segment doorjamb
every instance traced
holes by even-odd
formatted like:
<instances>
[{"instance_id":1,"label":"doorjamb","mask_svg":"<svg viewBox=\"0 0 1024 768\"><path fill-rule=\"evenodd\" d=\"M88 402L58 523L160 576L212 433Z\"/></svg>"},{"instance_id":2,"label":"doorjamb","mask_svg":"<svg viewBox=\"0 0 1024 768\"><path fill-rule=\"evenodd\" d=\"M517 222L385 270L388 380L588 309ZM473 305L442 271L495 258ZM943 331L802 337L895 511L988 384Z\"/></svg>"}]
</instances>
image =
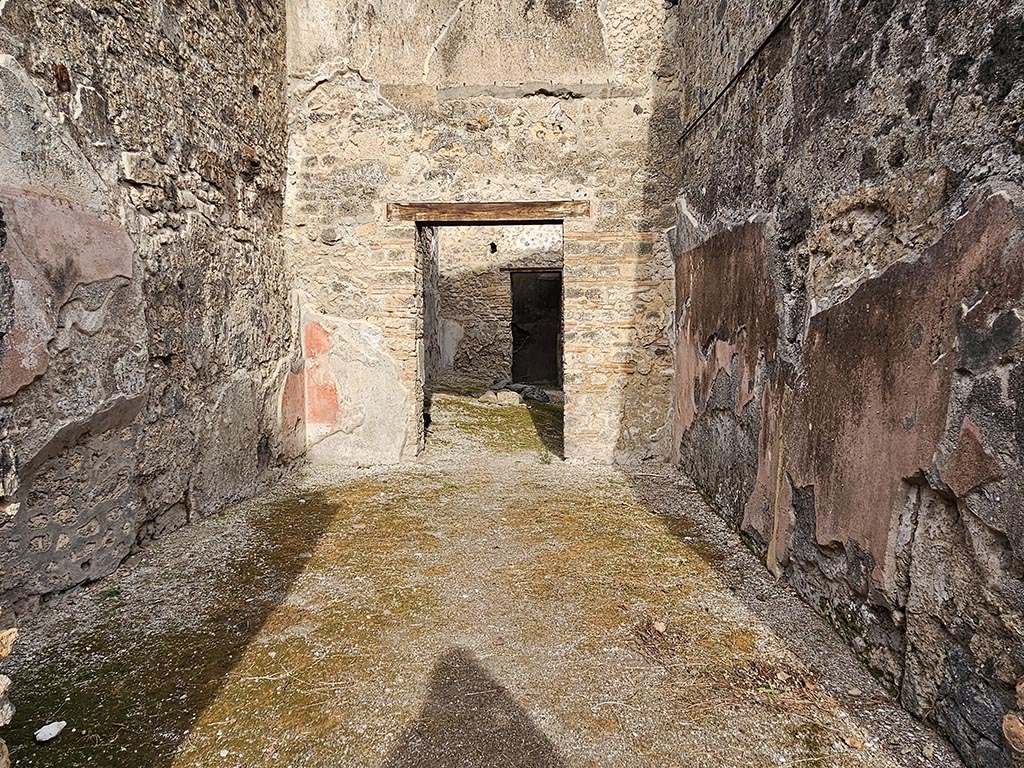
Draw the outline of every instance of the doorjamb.
<instances>
[{"instance_id":1,"label":"doorjamb","mask_svg":"<svg viewBox=\"0 0 1024 768\"><path fill-rule=\"evenodd\" d=\"M441 226L466 226L552 224L564 226L566 220L588 218L592 216L591 203L587 200L562 200L558 201L510 202L452 202L388 203L386 215L389 223L409 222L415 229L415 245L417 256L415 266L417 369L415 396L418 412L416 435L409 435L416 440L417 452L423 451L425 438L424 426L426 370L425 325L425 290L430 268L425 259L436 258L436 231ZM563 262L562 273L563 308L565 303L566 286L570 283ZM566 405L571 402L572 392L565 390ZM566 445L576 444L566 433ZM563 388L568 380L563 371Z\"/></svg>"}]
</instances>

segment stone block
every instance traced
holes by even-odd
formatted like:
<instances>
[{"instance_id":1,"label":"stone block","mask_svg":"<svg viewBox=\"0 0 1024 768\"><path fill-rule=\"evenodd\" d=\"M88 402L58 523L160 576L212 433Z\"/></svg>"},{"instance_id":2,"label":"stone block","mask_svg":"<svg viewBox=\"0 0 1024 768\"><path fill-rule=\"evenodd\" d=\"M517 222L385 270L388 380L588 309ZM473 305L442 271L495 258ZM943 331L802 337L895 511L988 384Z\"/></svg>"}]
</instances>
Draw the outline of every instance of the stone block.
<instances>
[{"instance_id":1,"label":"stone block","mask_svg":"<svg viewBox=\"0 0 1024 768\"><path fill-rule=\"evenodd\" d=\"M508 390L500 390L496 394L498 404L506 406L511 405L521 405L523 402L523 398L519 393Z\"/></svg>"}]
</instances>

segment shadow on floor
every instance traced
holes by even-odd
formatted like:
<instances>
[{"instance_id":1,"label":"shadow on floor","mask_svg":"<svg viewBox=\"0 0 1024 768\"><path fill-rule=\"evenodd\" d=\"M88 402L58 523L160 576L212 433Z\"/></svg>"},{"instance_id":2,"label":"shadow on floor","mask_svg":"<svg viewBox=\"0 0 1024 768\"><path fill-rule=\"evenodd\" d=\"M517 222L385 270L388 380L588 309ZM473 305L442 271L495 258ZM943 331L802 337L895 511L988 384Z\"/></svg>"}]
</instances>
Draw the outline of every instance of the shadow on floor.
<instances>
[{"instance_id":1,"label":"shadow on floor","mask_svg":"<svg viewBox=\"0 0 1024 768\"><path fill-rule=\"evenodd\" d=\"M434 666L426 699L417 719L398 736L397 742L382 764L382 768L478 768L504 766L511 768L562 768L564 764L551 741L540 731L523 708L469 651L457 648L444 653Z\"/></svg>"},{"instance_id":2,"label":"shadow on floor","mask_svg":"<svg viewBox=\"0 0 1024 768\"><path fill-rule=\"evenodd\" d=\"M892 712L899 709L901 705L872 675L827 620L799 598L793 586L771 575L757 554L750 551L734 528L723 540L722 529L730 524L727 517L700 495L695 485L679 471L667 468L661 471L649 472L626 470L624 474L638 501L664 525L665 533L680 540L680 551L696 553L755 620L784 644L802 664L806 665L817 682L861 728L873 732L879 747L901 764L908 754L934 754L933 765L958 766L963 765L942 736L918 720L915 727L892 728ZM680 507L706 510L694 518L680 512ZM858 686L869 693L850 693L851 686ZM723 543L737 550L723 549Z\"/></svg>"},{"instance_id":3,"label":"shadow on floor","mask_svg":"<svg viewBox=\"0 0 1024 768\"><path fill-rule=\"evenodd\" d=\"M201 617L162 609L174 618L156 623L156 630L145 617L147 609L137 610L119 594L117 583L93 595L104 617L92 632L72 634L67 644L30 664L12 656L13 675L18 680L10 695L17 710L13 723L4 733L14 764L22 768L41 766L65 768L88 765L109 768L167 768L184 736L215 696L228 674L271 613L281 603L340 507L325 494L310 492L300 499L287 499L265 505L249 522L256 530L247 548L234 548L232 558L209 586L210 608ZM69 725L57 740L44 745L35 744L33 732L43 724L64 719ZM167 573L168 580L180 578L180 574Z\"/></svg>"},{"instance_id":4,"label":"shadow on floor","mask_svg":"<svg viewBox=\"0 0 1024 768\"><path fill-rule=\"evenodd\" d=\"M560 459L564 459L564 405L552 403L543 403L527 400L526 406L538 436L545 448Z\"/></svg>"}]
</instances>

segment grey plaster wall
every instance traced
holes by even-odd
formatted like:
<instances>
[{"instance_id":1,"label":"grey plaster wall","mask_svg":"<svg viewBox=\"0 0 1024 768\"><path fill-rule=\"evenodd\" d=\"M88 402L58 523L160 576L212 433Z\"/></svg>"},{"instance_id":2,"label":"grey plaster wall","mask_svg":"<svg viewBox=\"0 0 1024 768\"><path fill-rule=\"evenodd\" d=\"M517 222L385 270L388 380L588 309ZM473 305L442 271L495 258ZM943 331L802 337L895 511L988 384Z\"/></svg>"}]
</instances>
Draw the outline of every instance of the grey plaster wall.
<instances>
[{"instance_id":1,"label":"grey plaster wall","mask_svg":"<svg viewBox=\"0 0 1024 768\"><path fill-rule=\"evenodd\" d=\"M0 523L0 602L22 613L47 595L108 574L139 544L253 491L278 452L277 392L291 338L280 238L284 151L284 7L245 0L234 3L92 2L9 2L0 3L0 363L0 476L6 513Z\"/></svg>"}]
</instances>

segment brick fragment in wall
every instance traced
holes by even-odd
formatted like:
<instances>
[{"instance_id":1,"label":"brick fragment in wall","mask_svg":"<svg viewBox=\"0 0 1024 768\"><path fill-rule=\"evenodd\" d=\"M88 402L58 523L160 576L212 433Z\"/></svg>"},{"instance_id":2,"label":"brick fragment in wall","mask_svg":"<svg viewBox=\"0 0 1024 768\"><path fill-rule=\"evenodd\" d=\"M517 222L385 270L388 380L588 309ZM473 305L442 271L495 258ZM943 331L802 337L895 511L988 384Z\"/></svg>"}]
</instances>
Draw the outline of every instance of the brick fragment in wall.
<instances>
[{"instance_id":1,"label":"brick fragment in wall","mask_svg":"<svg viewBox=\"0 0 1024 768\"><path fill-rule=\"evenodd\" d=\"M978 428L968 416L961 426L960 435L950 456L942 478L956 497L964 497L972 490L986 483L999 479L1005 475L999 463L984 445Z\"/></svg>"}]
</instances>

